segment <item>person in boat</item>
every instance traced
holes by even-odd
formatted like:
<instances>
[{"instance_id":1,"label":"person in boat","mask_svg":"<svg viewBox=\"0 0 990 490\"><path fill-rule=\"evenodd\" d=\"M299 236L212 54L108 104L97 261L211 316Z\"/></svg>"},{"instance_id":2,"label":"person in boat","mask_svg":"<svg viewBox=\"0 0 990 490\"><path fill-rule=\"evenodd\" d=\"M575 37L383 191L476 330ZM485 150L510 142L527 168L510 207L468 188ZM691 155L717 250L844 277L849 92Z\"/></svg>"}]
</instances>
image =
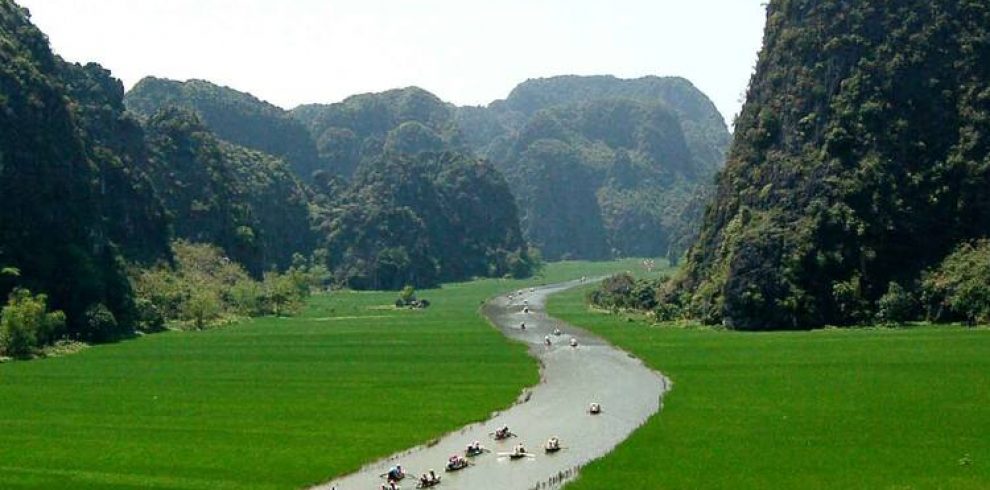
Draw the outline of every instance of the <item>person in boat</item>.
<instances>
[{"instance_id":1,"label":"person in boat","mask_svg":"<svg viewBox=\"0 0 990 490\"><path fill-rule=\"evenodd\" d=\"M526 327L525 322L522 322L520 326L521 330L526 330Z\"/></svg>"},{"instance_id":2,"label":"person in boat","mask_svg":"<svg viewBox=\"0 0 990 490\"><path fill-rule=\"evenodd\" d=\"M428 474L430 483L431 482L435 482L439 480L434 470L430 469Z\"/></svg>"},{"instance_id":3,"label":"person in boat","mask_svg":"<svg viewBox=\"0 0 990 490\"><path fill-rule=\"evenodd\" d=\"M479 441L475 441L467 446L466 453L470 455L476 455L481 453L482 451L481 445Z\"/></svg>"},{"instance_id":4,"label":"person in boat","mask_svg":"<svg viewBox=\"0 0 990 490\"><path fill-rule=\"evenodd\" d=\"M545 335L545 344L548 348L549 347L553 344L549 335L547 335L546 337Z\"/></svg>"},{"instance_id":5,"label":"person in boat","mask_svg":"<svg viewBox=\"0 0 990 490\"><path fill-rule=\"evenodd\" d=\"M513 455L519 456L524 455L527 453L525 448L523 444L519 443L514 447L513 451Z\"/></svg>"},{"instance_id":6,"label":"person in boat","mask_svg":"<svg viewBox=\"0 0 990 490\"><path fill-rule=\"evenodd\" d=\"M572 337L570 340L570 343L571 347L576 347L578 346L578 342L577 339Z\"/></svg>"},{"instance_id":7,"label":"person in boat","mask_svg":"<svg viewBox=\"0 0 990 490\"><path fill-rule=\"evenodd\" d=\"M552 451L559 450L560 448L560 442L558 438L556 437L552 437L547 441L546 448Z\"/></svg>"},{"instance_id":8,"label":"person in boat","mask_svg":"<svg viewBox=\"0 0 990 490\"><path fill-rule=\"evenodd\" d=\"M599 403L591 403L589 410L591 414L596 414L601 412L601 407Z\"/></svg>"},{"instance_id":9,"label":"person in boat","mask_svg":"<svg viewBox=\"0 0 990 490\"><path fill-rule=\"evenodd\" d=\"M396 465L387 471L387 476L390 481L397 481L403 479L405 475L404 471L402 469L401 465Z\"/></svg>"},{"instance_id":10,"label":"person in boat","mask_svg":"<svg viewBox=\"0 0 990 490\"><path fill-rule=\"evenodd\" d=\"M495 431L495 435L497 439L502 439L506 438L510 435L510 431L508 425L504 425L500 428L499 428Z\"/></svg>"},{"instance_id":11,"label":"person in boat","mask_svg":"<svg viewBox=\"0 0 990 490\"><path fill-rule=\"evenodd\" d=\"M454 454L448 459L447 468L451 470L458 469L462 468L467 465L467 460L463 457L457 454Z\"/></svg>"},{"instance_id":12,"label":"person in boat","mask_svg":"<svg viewBox=\"0 0 990 490\"><path fill-rule=\"evenodd\" d=\"M557 336L561 335L562 333L562 332L559 328L555 328L553 332L554 335Z\"/></svg>"},{"instance_id":13,"label":"person in boat","mask_svg":"<svg viewBox=\"0 0 990 490\"><path fill-rule=\"evenodd\" d=\"M428 475L424 473L420 478L420 486L423 487L430 485L432 483L430 480Z\"/></svg>"}]
</instances>

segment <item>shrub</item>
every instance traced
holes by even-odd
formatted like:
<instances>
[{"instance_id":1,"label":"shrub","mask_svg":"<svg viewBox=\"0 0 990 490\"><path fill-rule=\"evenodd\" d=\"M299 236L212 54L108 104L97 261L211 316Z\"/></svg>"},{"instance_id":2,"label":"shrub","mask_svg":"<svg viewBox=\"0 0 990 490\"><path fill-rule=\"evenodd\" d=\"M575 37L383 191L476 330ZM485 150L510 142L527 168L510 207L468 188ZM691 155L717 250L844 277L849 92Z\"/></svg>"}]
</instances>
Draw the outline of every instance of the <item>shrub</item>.
<instances>
[{"instance_id":1,"label":"shrub","mask_svg":"<svg viewBox=\"0 0 990 490\"><path fill-rule=\"evenodd\" d=\"M983 239L975 242L962 244L937 267L933 270L926 272L922 280L922 298L926 308L928 318L933 321L954 320L964 320L970 323L990 323L990 240Z\"/></svg>"},{"instance_id":2,"label":"shrub","mask_svg":"<svg viewBox=\"0 0 990 490\"><path fill-rule=\"evenodd\" d=\"M88 307L84 313L84 321L91 340L102 341L109 340L116 334L118 325L116 318L113 314L106 306L101 303L96 303Z\"/></svg>"},{"instance_id":3,"label":"shrub","mask_svg":"<svg viewBox=\"0 0 990 490\"><path fill-rule=\"evenodd\" d=\"M903 323L914 318L916 310L916 302L911 293L895 282L890 282L886 293L877 301L877 322L881 324L890 325Z\"/></svg>"},{"instance_id":4,"label":"shrub","mask_svg":"<svg viewBox=\"0 0 990 490\"><path fill-rule=\"evenodd\" d=\"M658 291L666 280L638 280L626 273L620 273L607 278L600 287L589 294L589 301L597 306L614 310L618 309L653 310L658 307Z\"/></svg>"},{"instance_id":5,"label":"shrub","mask_svg":"<svg viewBox=\"0 0 990 490\"><path fill-rule=\"evenodd\" d=\"M28 289L18 288L12 291L6 304L0 312L0 353L10 356L23 358L31 356L38 347L51 342L65 328L65 315L60 311L49 312L47 305L47 296L43 294L33 295Z\"/></svg>"},{"instance_id":6,"label":"shrub","mask_svg":"<svg viewBox=\"0 0 990 490\"><path fill-rule=\"evenodd\" d=\"M148 299L139 297L135 299L136 322L135 329L142 332L155 332L162 331L165 326L165 319L157 305Z\"/></svg>"},{"instance_id":7,"label":"shrub","mask_svg":"<svg viewBox=\"0 0 990 490\"><path fill-rule=\"evenodd\" d=\"M410 285L406 285L402 290L399 295L398 301L402 302L400 306L404 306L412 304L416 299L415 292L415 288Z\"/></svg>"},{"instance_id":8,"label":"shrub","mask_svg":"<svg viewBox=\"0 0 990 490\"><path fill-rule=\"evenodd\" d=\"M174 263L160 263L149 269L131 268L131 280L137 297L138 329L145 331L159 330L167 324L182 328L189 326L199 329L209 328L238 315L254 316L269 314L279 315L294 312L309 294L312 288L321 286L326 279L326 269L300 256L293 257L294 265L284 273L270 272L264 274L262 281L254 280L243 267L227 258L221 249L214 246L178 241L173 243Z\"/></svg>"}]
</instances>

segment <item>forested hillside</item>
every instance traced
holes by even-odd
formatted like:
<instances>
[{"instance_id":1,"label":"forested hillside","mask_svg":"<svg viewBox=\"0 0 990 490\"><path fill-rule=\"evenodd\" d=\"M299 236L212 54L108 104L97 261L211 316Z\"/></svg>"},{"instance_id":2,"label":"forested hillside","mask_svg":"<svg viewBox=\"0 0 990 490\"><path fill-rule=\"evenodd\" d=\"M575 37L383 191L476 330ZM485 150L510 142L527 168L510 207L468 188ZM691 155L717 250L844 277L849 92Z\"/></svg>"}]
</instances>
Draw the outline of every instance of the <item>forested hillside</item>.
<instances>
[{"instance_id":1,"label":"forested hillside","mask_svg":"<svg viewBox=\"0 0 990 490\"><path fill-rule=\"evenodd\" d=\"M221 139L285 159L297 176L308 181L314 172L325 169L325 165L318 156L314 143L303 126L288 116L288 112L248 94L200 80L181 82L151 77L147 77L134 86L126 95L125 101L128 109L145 118L150 117L164 107L181 107L197 114L209 129Z\"/></svg>"},{"instance_id":2,"label":"forested hillside","mask_svg":"<svg viewBox=\"0 0 990 490\"><path fill-rule=\"evenodd\" d=\"M896 304L902 320L923 316L919 301L936 301L942 319L966 317L958 304L932 297L959 281L960 264L977 263L987 247L969 247L967 242L990 234L990 8L981 0L865 2L794 0L772 0L769 5L764 45L740 118L726 168L719 178L714 204L705 217L700 240L692 249L682 279L666 299L679 302L709 323L721 322L742 329L773 329L870 322ZM970 282L970 302L986 298L990 283ZM958 248L958 252L933 277L925 274Z\"/></svg>"},{"instance_id":3,"label":"forested hillside","mask_svg":"<svg viewBox=\"0 0 990 490\"><path fill-rule=\"evenodd\" d=\"M374 161L386 153L414 155L422 151L457 150L461 145L461 136L454 120L454 108L427 91L414 87L377 93L355 95L335 104L316 104L300 106L291 111L292 116L306 126L315 141L320 155L328 163L330 172L347 179L353 176L362 162Z\"/></svg>"},{"instance_id":4,"label":"forested hillside","mask_svg":"<svg viewBox=\"0 0 990 490\"><path fill-rule=\"evenodd\" d=\"M426 286L467 277L530 273L534 264L521 237L515 205L502 176L490 166L467 155L443 154L461 146L453 108L422 89L412 88L354 96L338 104L302 106L287 114L246 94L200 81L176 82L147 78L126 95L128 107L146 115L150 144L155 155L152 176L174 218L177 237L218 244L255 275L271 266L286 267L295 252L316 250L338 284L355 288L401 288L407 284ZM233 144L242 140L255 149L289 149L300 138L319 151L320 170L314 172L309 186L302 185L281 169L279 159ZM262 138L254 130L267 133Z\"/></svg>"},{"instance_id":5,"label":"forested hillside","mask_svg":"<svg viewBox=\"0 0 990 490\"><path fill-rule=\"evenodd\" d=\"M493 161L506 175L520 206L525 236L549 258L605 258L615 256L652 256L668 254L676 260L693 237L699 215L691 204L705 189L721 166L730 137L724 122L711 101L684 79L650 77L626 81L612 77L584 77L569 76L527 81L514 89L506 100L493 102L488 108L460 108L456 117L468 144Z\"/></svg>"},{"instance_id":6,"label":"forested hillside","mask_svg":"<svg viewBox=\"0 0 990 490\"><path fill-rule=\"evenodd\" d=\"M161 211L151 200L140 198L133 209L121 209L120 203L146 183L141 177L120 167L128 164L111 150L118 145L100 141L113 124L128 125L116 120L116 108L106 107L109 121L102 121L78 80L72 80L83 101L73 102L60 75L64 70L77 79L89 78L82 68L66 65L51 53L46 37L30 23L25 12L9 0L0 3L0 197L0 297L6 298L15 286L46 292L51 306L64 311L69 321L64 330L39 332L48 337L67 334L98 339L114 335L118 332L101 330L85 320L87 312L108 310L122 322L131 317L132 301L119 250L111 240L147 232L148 250L138 253L140 246L131 247L136 256L154 256L163 246L156 241L161 229ZM94 87L93 98L108 97L112 102L114 88L104 94L105 87ZM89 69L96 80L102 76Z\"/></svg>"},{"instance_id":7,"label":"forested hillside","mask_svg":"<svg viewBox=\"0 0 990 490\"><path fill-rule=\"evenodd\" d=\"M8 0L0 0L0 194L0 294L5 300L0 319L0 356L31 357L41 348L60 339L91 341L112 340L139 330L156 330L173 317L160 307L173 306L200 327L226 310L211 300L238 301L240 312L269 313L296 299L317 275L308 273L311 264L296 254L310 255L317 244L310 226L310 194L280 159L219 140L193 114L174 108L162 110L143 123L125 110L123 85L100 65L66 63L51 52L46 37L31 24L27 12ZM131 280L144 269L160 271L156 277L168 278L173 262L173 243L179 237L222 246L213 253L233 270L244 264L259 280L265 272L265 285L245 277L235 286L242 289L232 298L231 286L202 272L202 280L187 286L192 296L176 295L159 304L151 297L165 294L161 287L135 292ZM267 271L285 269L293 265L289 279ZM178 249L198 251L204 247L187 243ZM221 288L212 296L203 294L215 285Z\"/></svg>"},{"instance_id":8,"label":"forested hillside","mask_svg":"<svg viewBox=\"0 0 990 490\"><path fill-rule=\"evenodd\" d=\"M216 244L255 276L271 269L284 269L289 266L294 253L310 254L315 247L316 240L310 226L308 191L282 160L266 154L219 140L209 131L196 114L176 107L167 107L147 119L148 145L152 156L148 171L173 219L175 236L195 242Z\"/></svg>"},{"instance_id":9,"label":"forested hillside","mask_svg":"<svg viewBox=\"0 0 990 490\"><path fill-rule=\"evenodd\" d=\"M525 238L551 259L671 254L676 259L695 235L700 206L689 206L711 181L716 170L721 167L730 135L714 105L685 79L650 77L626 81L611 77L568 77L525 81L506 98L487 107L455 107L416 87L351 97L338 104L300 106L291 112L316 139L321 156L342 179L351 178L362 164L369 164L387 154L416 154L420 152L470 151L493 162L506 178L518 204Z\"/></svg>"},{"instance_id":10,"label":"forested hillside","mask_svg":"<svg viewBox=\"0 0 990 490\"><path fill-rule=\"evenodd\" d=\"M503 178L491 165L464 154L423 152L415 155L390 153L362 164L351 185L321 216L320 226L337 281L355 288L397 289L407 284L432 286L444 281L480 276L528 276L536 265L521 235L515 203Z\"/></svg>"},{"instance_id":11,"label":"forested hillside","mask_svg":"<svg viewBox=\"0 0 990 490\"><path fill-rule=\"evenodd\" d=\"M124 89L120 81L112 77L109 71L94 63L83 65L59 62L60 74L71 101L70 106L83 133L88 155L98 168L98 184L102 213L110 240L118 246L128 260L149 263L169 256L170 229L168 215L148 176L150 155L145 143L145 133L140 123L126 111L123 103Z\"/></svg>"}]
</instances>

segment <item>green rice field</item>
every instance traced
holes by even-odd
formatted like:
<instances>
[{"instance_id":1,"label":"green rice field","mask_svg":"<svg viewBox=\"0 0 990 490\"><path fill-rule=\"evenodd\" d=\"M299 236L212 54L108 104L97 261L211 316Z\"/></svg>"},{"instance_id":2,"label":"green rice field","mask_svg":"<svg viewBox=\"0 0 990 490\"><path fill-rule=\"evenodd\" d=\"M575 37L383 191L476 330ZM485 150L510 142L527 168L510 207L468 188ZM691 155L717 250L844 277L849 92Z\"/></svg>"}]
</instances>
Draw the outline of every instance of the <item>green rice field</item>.
<instances>
[{"instance_id":1,"label":"green rice field","mask_svg":"<svg viewBox=\"0 0 990 490\"><path fill-rule=\"evenodd\" d=\"M568 489L990 489L990 328L924 327L896 329L864 329L774 333L742 333L670 326L655 327L629 315L614 315L589 310L584 301L586 290L572 290L551 298L550 313L594 331L637 356L672 379L675 387L666 397L664 409L609 456L589 465Z\"/></svg>"},{"instance_id":2,"label":"green rice field","mask_svg":"<svg viewBox=\"0 0 990 490\"><path fill-rule=\"evenodd\" d=\"M528 285L607 273L631 266L632 262L595 264L572 262L549 265L544 276L525 281L486 280L450 285L418 294L433 303L429 310L394 310L395 292L343 292L313 297L304 313L296 318L259 318L226 328L196 333L165 333L91 348L67 357L0 364L0 488L74 488L267 489L300 488L352 471L369 461L429 440L513 403L524 387L538 382L538 367L521 346L512 344L488 325L477 312L482 301L501 292Z\"/></svg>"}]
</instances>

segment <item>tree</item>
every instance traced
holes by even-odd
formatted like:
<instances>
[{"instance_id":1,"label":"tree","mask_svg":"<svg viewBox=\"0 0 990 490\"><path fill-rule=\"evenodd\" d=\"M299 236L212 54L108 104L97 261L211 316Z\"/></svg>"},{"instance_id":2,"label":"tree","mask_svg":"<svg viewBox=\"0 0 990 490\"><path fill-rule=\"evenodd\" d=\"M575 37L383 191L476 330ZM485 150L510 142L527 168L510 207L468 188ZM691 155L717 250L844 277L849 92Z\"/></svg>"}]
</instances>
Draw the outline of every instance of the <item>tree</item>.
<instances>
[{"instance_id":1,"label":"tree","mask_svg":"<svg viewBox=\"0 0 990 490\"><path fill-rule=\"evenodd\" d=\"M922 294L930 320L964 320L971 324L990 322L990 240L985 239L962 244L937 267L927 272L922 281Z\"/></svg>"},{"instance_id":2,"label":"tree","mask_svg":"<svg viewBox=\"0 0 990 490\"><path fill-rule=\"evenodd\" d=\"M905 289L896 282L890 282L887 292L878 300L877 309L877 322L889 325L902 323L915 317L916 306L916 302L913 296Z\"/></svg>"},{"instance_id":3,"label":"tree","mask_svg":"<svg viewBox=\"0 0 990 490\"><path fill-rule=\"evenodd\" d=\"M219 295L213 290L206 288L194 288L191 292L187 300L182 304L181 311L184 319L192 321L196 329L199 330L205 329L209 322L218 318L221 313L221 301Z\"/></svg>"},{"instance_id":4,"label":"tree","mask_svg":"<svg viewBox=\"0 0 990 490\"><path fill-rule=\"evenodd\" d=\"M401 306L406 306L412 304L416 299L415 288L410 285L406 285L400 292L397 304Z\"/></svg>"},{"instance_id":5,"label":"tree","mask_svg":"<svg viewBox=\"0 0 990 490\"><path fill-rule=\"evenodd\" d=\"M33 295L28 289L16 288L11 293L6 304L0 312L0 353L14 357L29 357L40 346L50 342L65 329L65 315L60 311L48 311L47 296L43 294Z\"/></svg>"}]
</instances>

